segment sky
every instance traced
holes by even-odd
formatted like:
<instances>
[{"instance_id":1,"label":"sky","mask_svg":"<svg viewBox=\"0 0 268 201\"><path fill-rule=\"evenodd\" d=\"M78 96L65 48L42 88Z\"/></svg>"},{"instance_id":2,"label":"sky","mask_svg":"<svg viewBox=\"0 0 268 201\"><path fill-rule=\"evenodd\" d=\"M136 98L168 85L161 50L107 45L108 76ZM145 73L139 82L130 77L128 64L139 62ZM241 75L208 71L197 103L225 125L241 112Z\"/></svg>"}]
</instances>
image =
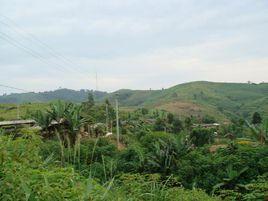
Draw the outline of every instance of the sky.
<instances>
[{"instance_id":1,"label":"sky","mask_svg":"<svg viewBox=\"0 0 268 201\"><path fill-rule=\"evenodd\" d=\"M84 89L97 89L103 91L113 91L124 88L135 89L152 89L167 88L181 83L202 80L222 82L268 82L268 0L262 0L129 0L48 0L44 1L36 0L0 0L0 85L6 85L30 91L45 91L59 88ZM6 93L19 92L18 90L0 87L0 94Z\"/></svg>"}]
</instances>

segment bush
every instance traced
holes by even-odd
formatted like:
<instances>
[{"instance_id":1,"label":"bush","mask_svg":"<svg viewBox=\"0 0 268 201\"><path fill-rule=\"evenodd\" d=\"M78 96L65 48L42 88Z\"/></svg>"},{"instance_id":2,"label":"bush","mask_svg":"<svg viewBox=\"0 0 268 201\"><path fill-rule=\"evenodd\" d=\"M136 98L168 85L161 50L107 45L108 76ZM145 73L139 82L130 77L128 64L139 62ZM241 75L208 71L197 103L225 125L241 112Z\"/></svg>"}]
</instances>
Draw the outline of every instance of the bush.
<instances>
[{"instance_id":1,"label":"bush","mask_svg":"<svg viewBox=\"0 0 268 201\"><path fill-rule=\"evenodd\" d=\"M217 122L216 121L216 120L213 116L205 115L202 119L202 123L209 124Z\"/></svg>"},{"instance_id":2,"label":"bush","mask_svg":"<svg viewBox=\"0 0 268 201\"><path fill-rule=\"evenodd\" d=\"M39 154L41 142L40 138L30 130L24 130L22 136L15 139L9 136L0 136L0 179L1 183L0 196L0 200L58 200L78 200L98 198L104 193L104 189L92 179L85 180L85 178L74 172L73 168L63 168L50 165L47 160L42 160L42 158Z\"/></svg>"},{"instance_id":3,"label":"bush","mask_svg":"<svg viewBox=\"0 0 268 201\"><path fill-rule=\"evenodd\" d=\"M124 172L139 172L143 171L144 165L145 156L144 149L139 145L132 145L132 146L121 152L119 156L118 165L118 170Z\"/></svg>"},{"instance_id":4,"label":"bush","mask_svg":"<svg viewBox=\"0 0 268 201\"><path fill-rule=\"evenodd\" d=\"M144 169L146 172L153 173L159 173L168 174L170 173L177 168L178 160L179 162L179 157L184 154L186 150L185 149L184 142L179 136L162 132L156 132L147 135L141 139L141 145L144 147L145 151L145 165Z\"/></svg>"},{"instance_id":5,"label":"bush","mask_svg":"<svg viewBox=\"0 0 268 201\"><path fill-rule=\"evenodd\" d=\"M197 128L195 129L190 133L190 137L192 141L195 144L193 145L200 146L204 146L206 144L212 143L214 140L214 131L213 129Z\"/></svg>"},{"instance_id":6,"label":"bush","mask_svg":"<svg viewBox=\"0 0 268 201\"><path fill-rule=\"evenodd\" d=\"M168 184L172 179L170 176L166 181L162 181L161 176L157 174L148 174L144 175L138 174L122 174L116 181L114 194L117 199L113 200L117 200L119 196L122 200L129 200L130 197L134 201L145 201L149 200L154 201L158 201L162 200L171 201L175 200L182 201L196 201L194 200L211 201L217 200L219 199L209 197L207 194L200 190L186 190L182 188L175 187L169 189Z\"/></svg>"},{"instance_id":7,"label":"bush","mask_svg":"<svg viewBox=\"0 0 268 201\"><path fill-rule=\"evenodd\" d=\"M180 178L183 185L187 188L191 188L194 186L198 188L202 188L208 192L211 192L214 186L221 183L229 177L228 172L228 168L232 165L233 172L238 172L244 168L248 168L243 174L238 176L233 182L232 185L236 186L241 184L242 185L246 185L259 176L257 175L262 175L268 172L267 159L268 151L267 146L254 147L250 146L242 145L244 146L238 146L234 149L228 148L224 149L220 149L215 153L209 153L208 148L199 148L191 152L186 155L182 156L175 174Z\"/></svg>"}]
</instances>

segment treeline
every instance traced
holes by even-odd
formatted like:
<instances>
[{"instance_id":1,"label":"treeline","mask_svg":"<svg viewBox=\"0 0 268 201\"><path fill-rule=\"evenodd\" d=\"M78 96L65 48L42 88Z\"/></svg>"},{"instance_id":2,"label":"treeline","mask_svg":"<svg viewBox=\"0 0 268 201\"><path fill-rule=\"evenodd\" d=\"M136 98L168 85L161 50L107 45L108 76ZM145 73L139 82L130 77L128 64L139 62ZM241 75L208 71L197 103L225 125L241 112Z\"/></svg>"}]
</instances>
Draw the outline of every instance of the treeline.
<instances>
[{"instance_id":1,"label":"treeline","mask_svg":"<svg viewBox=\"0 0 268 201\"><path fill-rule=\"evenodd\" d=\"M37 103L35 102L42 103L54 101L59 99L61 100L68 101L76 103L80 103L87 100L88 94L89 93L95 94L94 95L94 97L98 100L102 98L108 94L106 92L83 90L75 91L77 90L65 89L57 89L59 90L34 93L35 92L23 93L17 94L17 93L6 95L0 96L0 103L13 103L17 104L28 103Z\"/></svg>"}]
</instances>

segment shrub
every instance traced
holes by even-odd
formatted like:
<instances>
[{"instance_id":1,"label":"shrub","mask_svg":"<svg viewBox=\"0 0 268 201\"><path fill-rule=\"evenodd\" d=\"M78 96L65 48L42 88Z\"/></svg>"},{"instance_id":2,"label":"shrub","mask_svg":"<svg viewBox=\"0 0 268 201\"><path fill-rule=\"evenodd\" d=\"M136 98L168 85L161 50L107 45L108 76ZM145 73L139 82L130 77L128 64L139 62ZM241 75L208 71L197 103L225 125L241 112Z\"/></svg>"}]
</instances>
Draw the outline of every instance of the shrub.
<instances>
[{"instance_id":1,"label":"shrub","mask_svg":"<svg viewBox=\"0 0 268 201\"><path fill-rule=\"evenodd\" d=\"M130 197L134 201L146 201L148 200L153 201L157 201L164 200L171 201L175 200L182 201L196 201L194 200L211 201L217 200L219 199L209 197L207 194L200 190L186 190L182 188L175 187L170 189L168 183L172 180L171 177L164 181L162 180L160 175L156 174L148 174L144 175L138 174L122 174L116 181L115 187L113 192L116 198L115 201L119 197L123 200L129 200Z\"/></svg>"},{"instance_id":2,"label":"shrub","mask_svg":"<svg viewBox=\"0 0 268 201\"><path fill-rule=\"evenodd\" d=\"M197 128L193 130L190 134L191 139L193 143L197 146L204 146L206 144L212 143L214 139L213 132L214 134L213 129Z\"/></svg>"},{"instance_id":3,"label":"shrub","mask_svg":"<svg viewBox=\"0 0 268 201\"><path fill-rule=\"evenodd\" d=\"M49 159L43 160L39 154L41 142L40 138L30 130L24 130L21 137L13 139L12 136L0 136L0 182L1 186L0 193L0 200L67 200L81 200L85 199L90 200L100 197L104 193L104 189L92 179L85 180L85 178L74 172L73 168L62 168L48 163Z\"/></svg>"},{"instance_id":4,"label":"shrub","mask_svg":"<svg viewBox=\"0 0 268 201\"><path fill-rule=\"evenodd\" d=\"M120 153L118 163L118 170L124 172L139 172L143 170L144 166L145 155L143 147L140 147L142 146L135 144L137 145L133 145Z\"/></svg>"}]
</instances>

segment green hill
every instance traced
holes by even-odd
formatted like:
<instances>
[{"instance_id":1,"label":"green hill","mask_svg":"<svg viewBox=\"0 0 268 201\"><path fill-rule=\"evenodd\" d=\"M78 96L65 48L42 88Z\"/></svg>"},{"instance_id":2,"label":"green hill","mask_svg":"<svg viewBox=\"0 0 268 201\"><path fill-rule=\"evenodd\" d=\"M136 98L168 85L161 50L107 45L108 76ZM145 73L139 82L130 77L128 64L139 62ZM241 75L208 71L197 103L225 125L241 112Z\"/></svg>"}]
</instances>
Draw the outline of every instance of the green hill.
<instances>
[{"instance_id":1,"label":"green hill","mask_svg":"<svg viewBox=\"0 0 268 201\"><path fill-rule=\"evenodd\" d=\"M136 90L122 89L113 93L101 92L94 92L94 97L98 102L102 102L106 99L109 99L112 103L117 95L121 107L133 108L142 107L163 109L180 115L181 117L192 115L197 116L210 115L222 120L231 118L237 116L248 118L256 111L260 112L264 116L268 117L268 83L255 84L237 83L221 83L198 81L199 82L194 82L182 84L166 89L160 90ZM89 92L93 92L88 90L82 90L78 91L66 89L58 89L60 90L38 93L13 94L5 96L0 96L0 103L16 103L39 102L49 102L58 99L75 102L81 102L86 100Z\"/></svg>"},{"instance_id":2,"label":"green hill","mask_svg":"<svg viewBox=\"0 0 268 201\"><path fill-rule=\"evenodd\" d=\"M84 90L82 89L78 91L69 89L57 89L59 90L45 92L33 93L35 92L27 93L16 93L8 95L0 96L0 103L16 103L16 104L20 103L24 103L33 102L31 103L41 102L39 103L49 102L60 99L62 100L74 102L81 102L86 100L88 96L89 93L94 93L94 96L98 99L103 97L107 95L107 93L105 92L96 91Z\"/></svg>"},{"instance_id":3,"label":"green hill","mask_svg":"<svg viewBox=\"0 0 268 201\"><path fill-rule=\"evenodd\" d=\"M220 119L227 118L234 116L239 116L247 118L255 111L259 112L268 117L268 83L255 84L233 83L216 83L212 82L198 81L199 82L194 82L182 84L163 90L146 91L140 90L120 90L109 95L109 100L114 100L116 93L122 106L132 106L155 108L164 109L171 112L179 114L182 116L195 115L213 115Z\"/></svg>"}]
</instances>

